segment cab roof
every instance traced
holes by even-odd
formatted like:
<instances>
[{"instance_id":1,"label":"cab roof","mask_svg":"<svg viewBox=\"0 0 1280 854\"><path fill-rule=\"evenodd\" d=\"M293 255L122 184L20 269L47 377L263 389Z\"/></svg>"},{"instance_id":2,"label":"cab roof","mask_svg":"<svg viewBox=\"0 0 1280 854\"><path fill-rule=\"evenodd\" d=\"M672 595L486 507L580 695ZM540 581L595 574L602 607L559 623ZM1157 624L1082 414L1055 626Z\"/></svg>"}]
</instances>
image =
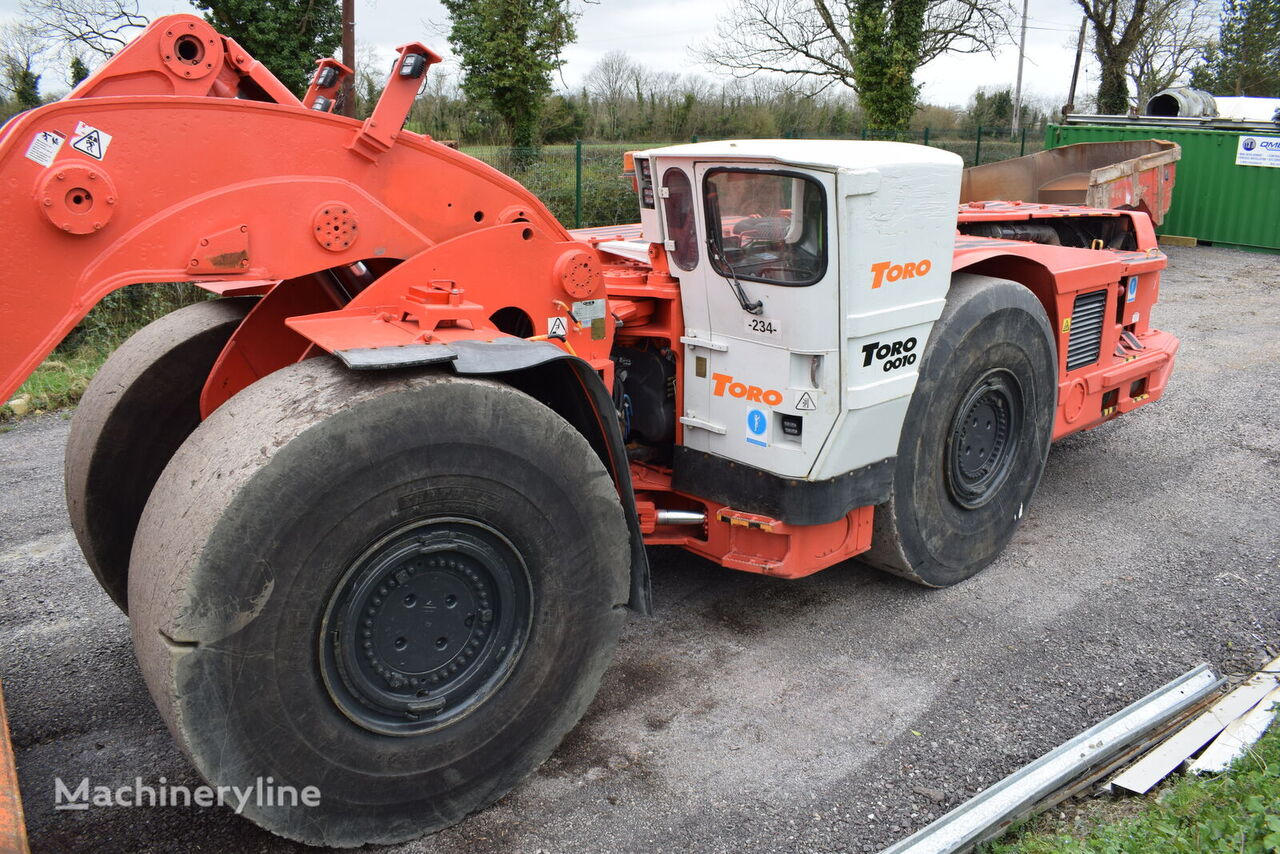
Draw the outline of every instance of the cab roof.
<instances>
[{"instance_id":1,"label":"cab roof","mask_svg":"<svg viewBox=\"0 0 1280 854\"><path fill-rule=\"evenodd\" d=\"M962 160L958 155L941 149L901 142L793 139L753 139L703 142L670 146L637 152L637 156L676 157L720 161L769 161L789 165L825 169L855 169L926 164L962 166Z\"/></svg>"}]
</instances>

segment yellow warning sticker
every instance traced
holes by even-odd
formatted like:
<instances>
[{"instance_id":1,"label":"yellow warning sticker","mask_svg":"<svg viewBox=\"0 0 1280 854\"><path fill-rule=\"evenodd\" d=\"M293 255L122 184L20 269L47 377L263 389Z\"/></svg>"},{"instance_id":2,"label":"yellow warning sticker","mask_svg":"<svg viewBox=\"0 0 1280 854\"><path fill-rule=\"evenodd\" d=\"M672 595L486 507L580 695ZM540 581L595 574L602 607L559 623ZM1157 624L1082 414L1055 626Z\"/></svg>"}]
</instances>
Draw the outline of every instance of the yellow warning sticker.
<instances>
[{"instance_id":1,"label":"yellow warning sticker","mask_svg":"<svg viewBox=\"0 0 1280 854\"><path fill-rule=\"evenodd\" d=\"M1072 317L1067 317L1062 320L1061 326L1061 330L1063 334L1069 333L1071 327Z\"/></svg>"}]
</instances>

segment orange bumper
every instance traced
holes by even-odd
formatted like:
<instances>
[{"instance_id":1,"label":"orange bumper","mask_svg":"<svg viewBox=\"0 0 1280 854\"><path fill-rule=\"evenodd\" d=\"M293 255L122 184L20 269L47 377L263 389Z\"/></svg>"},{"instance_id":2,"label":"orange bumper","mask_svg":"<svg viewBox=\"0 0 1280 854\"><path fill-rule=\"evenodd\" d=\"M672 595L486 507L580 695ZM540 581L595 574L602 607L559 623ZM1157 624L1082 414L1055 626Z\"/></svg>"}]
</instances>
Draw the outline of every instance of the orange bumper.
<instances>
[{"instance_id":1,"label":"orange bumper","mask_svg":"<svg viewBox=\"0 0 1280 854\"><path fill-rule=\"evenodd\" d=\"M1160 399L1172 372L1180 340L1170 333L1154 329L1138 337L1144 349L1130 352L1123 358L1112 358L1090 370L1077 371L1059 387L1059 403L1054 432L1054 439L1101 425L1117 416Z\"/></svg>"}]
</instances>

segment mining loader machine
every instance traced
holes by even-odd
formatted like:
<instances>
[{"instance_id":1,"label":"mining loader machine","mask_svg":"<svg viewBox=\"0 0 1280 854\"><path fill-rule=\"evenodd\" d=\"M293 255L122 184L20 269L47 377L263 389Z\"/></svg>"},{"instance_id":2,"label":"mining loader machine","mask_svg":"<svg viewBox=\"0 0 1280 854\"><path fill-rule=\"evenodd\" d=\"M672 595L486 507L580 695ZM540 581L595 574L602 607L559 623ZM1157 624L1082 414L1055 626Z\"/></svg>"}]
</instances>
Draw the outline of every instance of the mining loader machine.
<instances>
[{"instance_id":1,"label":"mining loader machine","mask_svg":"<svg viewBox=\"0 0 1280 854\"><path fill-rule=\"evenodd\" d=\"M237 44L194 16L162 17L63 99L12 118L0 136L0 223L8 237L0 249L0 400L4 400L106 293L140 282L190 282L214 296L159 319L128 340L98 373L74 416L66 458L67 509L90 570L129 619L144 681L180 748L211 785L317 785L320 804L249 804L244 814L275 833L316 845L400 841L450 825L499 798L547 758L592 702L628 611L651 612L647 544L676 545L729 568L794 580L855 557L926 586L951 586L993 562L1025 516L1053 441L1161 398L1179 342L1150 323L1165 260L1145 212L1014 201L959 202L963 163L945 150L888 142L745 140L659 147L630 156L640 224L569 231L517 180L403 125L436 54L418 42L401 47L382 97L364 122L332 112L347 68L323 59L301 101Z\"/></svg>"}]
</instances>

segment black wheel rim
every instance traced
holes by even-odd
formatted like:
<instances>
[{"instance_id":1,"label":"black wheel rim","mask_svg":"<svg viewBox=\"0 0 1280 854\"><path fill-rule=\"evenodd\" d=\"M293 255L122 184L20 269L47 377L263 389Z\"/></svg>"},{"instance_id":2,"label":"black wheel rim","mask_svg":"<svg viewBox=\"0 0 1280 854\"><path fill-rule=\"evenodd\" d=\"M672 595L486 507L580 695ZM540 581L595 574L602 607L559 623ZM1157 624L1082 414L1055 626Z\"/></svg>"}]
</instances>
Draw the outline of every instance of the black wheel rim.
<instances>
[{"instance_id":1,"label":"black wheel rim","mask_svg":"<svg viewBox=\"0 0 1280 854\"><path fill-rule=\"evenodd\" d=\"M509 676L523 650L533 614L530 578L519 553L505 537L486 525L467 519L443 518L414 522L377 541L354 561L331 597L320 631L321 672L331 698L344 715L366 729L383 734L412 735L441 728L474 710L492 696Z\"/></svg>"},{"instance_id":2,"label":"black wheel rim","mask_svg":"<svg viewBox=\"0 0 1280 854\"><path fill-rule=\"evenodd\" d=\"M963 396L953 418L947 444L945 467L948 491L954 501L963 508L974 509L990 501L1007 479L1017 457L1024 414L1024 401L1021 387L1014 375L1004 369L994 369L981 376Z\"/></svg>"}]
</instances>

